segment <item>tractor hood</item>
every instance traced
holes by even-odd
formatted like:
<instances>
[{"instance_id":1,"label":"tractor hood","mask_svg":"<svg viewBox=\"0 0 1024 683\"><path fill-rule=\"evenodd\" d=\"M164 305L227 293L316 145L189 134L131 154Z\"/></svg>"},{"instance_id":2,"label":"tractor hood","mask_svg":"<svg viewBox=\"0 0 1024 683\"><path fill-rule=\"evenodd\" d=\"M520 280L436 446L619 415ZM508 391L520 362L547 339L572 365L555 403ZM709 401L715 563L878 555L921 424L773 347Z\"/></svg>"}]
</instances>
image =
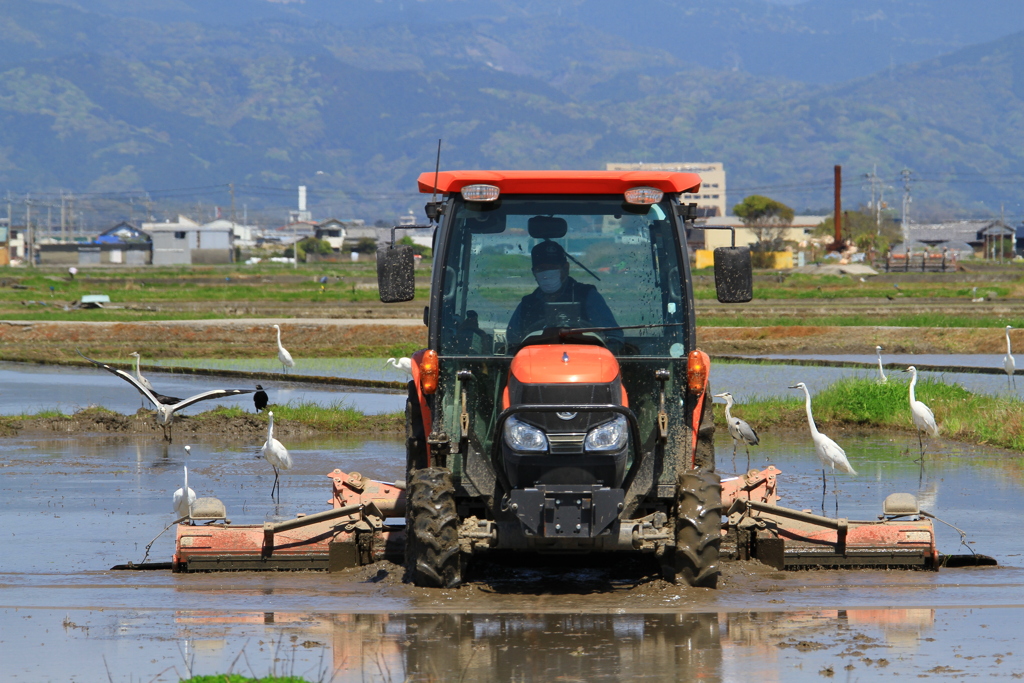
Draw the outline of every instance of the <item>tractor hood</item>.
<instances>
[{"instance_id":1,"label":"tractor hood","mask_svg":"<svg viewBox=\"0 0 1024 683\"><path fill-rule=\"evenodd\" d=\"M628 405L626 393L621 385L620 370L616 357L608 350L600 346L570 344L529 345L518 352L511 363L509 381L503 396L503 408L526 403L565 403L577 402Z\"/></svg>"}]
</instances>

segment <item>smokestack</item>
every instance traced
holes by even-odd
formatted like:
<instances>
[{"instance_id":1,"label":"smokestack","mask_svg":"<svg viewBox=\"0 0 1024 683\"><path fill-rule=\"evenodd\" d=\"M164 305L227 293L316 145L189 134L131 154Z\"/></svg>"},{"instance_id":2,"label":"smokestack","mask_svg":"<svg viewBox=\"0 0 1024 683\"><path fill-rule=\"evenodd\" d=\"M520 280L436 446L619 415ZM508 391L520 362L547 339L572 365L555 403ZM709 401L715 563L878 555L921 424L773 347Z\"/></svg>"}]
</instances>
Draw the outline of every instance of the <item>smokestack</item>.
<instances>
[{"instance_id":1,"label":"smokestack","mask_svg":"<svg viewBox=\"0 0 1024 683\"><path fill-rule=\"evenodd\" d=\"M306 212L306 186L300 185L298 188L298 211L302 212Z\"/></svg>"}]
</instances>

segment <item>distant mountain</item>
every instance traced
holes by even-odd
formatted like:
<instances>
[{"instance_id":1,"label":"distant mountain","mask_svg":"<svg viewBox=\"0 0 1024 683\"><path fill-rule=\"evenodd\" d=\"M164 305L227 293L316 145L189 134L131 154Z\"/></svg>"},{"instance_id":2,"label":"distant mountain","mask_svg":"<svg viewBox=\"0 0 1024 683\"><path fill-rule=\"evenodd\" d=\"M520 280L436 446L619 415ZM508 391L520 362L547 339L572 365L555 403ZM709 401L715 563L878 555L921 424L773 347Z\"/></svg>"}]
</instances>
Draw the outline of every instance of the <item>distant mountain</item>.
<instances>
[{"instance_id":1,"label":"distant mountain","mask_svg":"<svg viewBox=\"0 0 1024 683\"><path fill-rule=\"evenodd\" d=\"M927 59L1024 30L1024 10L1018 0L824 0L773 2L766 0L464 0L295 0L63 0L63 4L114 17L146 19L163 23L188 21L210 26L239 26L266 20L291 22L307 26L325 22L341 29L358 30L403 25L430 27L431 42L462 42L463 36L452 26L495 21L507 26L554 20L598 32L633 47L661 50L681 61L716 69L738 69L752 74L820 84L842 82L893 67Z\"/></svg>"},{"instance_id":2,"label":"distant mountain","mask_svg":"<svg viewBox=\"0 0 1024 683\"><path fill-rule=\"evenodd\" d=\"M607 161L725 161L733 204L755 190L802 209L829 207L832 164L844 164L848 207L867 196L859 177L876 167L891 186L885 197L895 204L900 169L913 170L914 213L1023 213L1024 31L926 60L870 73L853 57L861 77L820 85L770 75L773 63L827 66L830 58L813 47L857 23L822 9L855 6L846 0L780 5L758 0L638 0L627 18L612 0L566 2L435 0L378 3L319 0L283 4L249 0L84 0L62 3L0 0L0 189L22 194L69 189L124 212L125 192L147 190L158 211L170 211L175 202L228 204L227 183L235 183L235 200L253 210L294 204L294 185L305 183L318 216L388 217L423 204L414 191L416 174L432 168L439 137L444 167L602 168ZM901 11L907 19L875 19L872 30L933 55L952 43L993 31L1002 9L940 27L930 42L908 27L928 7L948 18L954 3L864 0L857 11ZM721 60L729 36L744 36L743 51L767 41L807 55L803 60L768 53L724 70L699 62ZM674 28L671 16L691 16Z\"/></svg>"}]
</instances>

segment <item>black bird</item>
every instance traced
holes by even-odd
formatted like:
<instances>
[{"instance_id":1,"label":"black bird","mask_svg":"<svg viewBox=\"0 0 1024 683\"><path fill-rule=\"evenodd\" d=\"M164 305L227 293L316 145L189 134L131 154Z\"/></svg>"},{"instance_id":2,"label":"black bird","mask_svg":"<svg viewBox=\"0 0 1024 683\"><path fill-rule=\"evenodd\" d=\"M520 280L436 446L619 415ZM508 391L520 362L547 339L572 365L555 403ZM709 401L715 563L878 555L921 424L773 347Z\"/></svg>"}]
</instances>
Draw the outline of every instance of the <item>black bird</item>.
<instances>
[{"instance_id":1,"label":"black bird","mask_svg":"<svg viewBox=\"0 0 1024 683\"><path fill-rule=\"evenodd\" d=\"M254 393L253 398L257 414L258 413L268 406L268 395L263 389L261 385L257 384L255 389L259 390Z\"/></svg>"}]
</instances>

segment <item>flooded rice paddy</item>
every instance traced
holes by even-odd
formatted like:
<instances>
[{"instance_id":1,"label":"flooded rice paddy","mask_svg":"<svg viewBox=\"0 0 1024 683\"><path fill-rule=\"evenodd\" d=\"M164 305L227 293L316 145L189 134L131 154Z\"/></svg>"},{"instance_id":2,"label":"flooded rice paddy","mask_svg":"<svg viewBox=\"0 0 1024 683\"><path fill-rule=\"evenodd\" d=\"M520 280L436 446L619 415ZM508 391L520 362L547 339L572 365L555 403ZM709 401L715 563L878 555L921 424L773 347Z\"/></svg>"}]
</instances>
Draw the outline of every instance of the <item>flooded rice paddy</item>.
<instances>
[{"instance_id":1,"label":"flooded rice paddy","mask_svg":"<svg viewBox=\"0 0 1024 683\"><path fill-rule=\"evenodd\" d=\"M91 405L98 405L123 414L135 413L144 403L139 393L125 381L99 368L67 367L0 362L0 415L32 414L44 410L59 410L69 414ZM328 407L338 405L356 407L368 415L404 411L405 394L392 391L382 391L289 381L284 375L270 380L258 380L268 393L271 404L295 404L312 403ZM234 378L172 374L146 369L142 372L161 394L185 398L210 389L254 389L256 381ZM237 405L252 409L251 394L209 402L201 402L180 411L186 415L202 412L219 403L226 406Z\"/></svg>"},{"instance_id":2,"label":"flooded rice paddy","mask_svg":"<svg viewBox=\"0 0 1024 683\"><path fill-rule=\"evenodd\" d=\"M134 413L142 404L141 398L127 383L100 369L62 367L0 362L0 414L10 415L57 409L69 413L91 405L100 405L117 412ZM312 403L324 406L343 405L355 407L370 415L404 411L405 394L399 391L352 388L289 380L274 360L193 359L166 361L169 366L268 373L268 379L259 381L269 393L271 404ZM781 361L777 364L714 363L710 381L715 392L730 391L738 403L773 396L796 396L788 387L803 381L813 394L844 377L877 377L877 370L843 367L788 365ZM384 359L342 358L312 360L292 373L366 380L407 381L407 373L384 363ZM162 394L184 397L212 388L253 388L255 381L231 377L193 376L160 372L154 367L143 367L143 372ZM1005 374L981 374L969 372L921 372L918 376L959 384L971 392L1003 396L1020 396L1017 390L1010 387ZM968 355L903 355L884 356L884 361L905 367L912 364L970 367L1001 367L1003 357ZM845 356L799 355L786 358L800 360L874 362L874 356ZM251 406L250 396L222 400L225 405ZM208 409L209 405L200 403L184 410L184 414L193 414ZM907 376L894 369L886 369L887 375L899 379ZM1024 374L1019 389L1024 393Z\"/></svg>"},{"instance_id":3,"label":"flooded rice paddy","mask_svg":"<svg viewBox=\"0 0 1024 683\"><path fill-rule=\"evenodd\" d=\"M444 591L417 589L401 582L402 569L388 563L339 573L239 573L196 575L108 570L113 564L143 560L146 545L173 519L170 496L181 484L183 464L198 495L221 497L234 523L256 523L325 509L330 490L326 474L336 467L387 480L402 477L403 445L393 440L328 440L288 443L296 466L282 475L281 505L271 503L272 470L256 453L259 443L194 442L189 456L178 442L166 447L157 440L83 435L58 439L5 439L0 482L4 551L0 559L0 655L7 681L175 681L192 673L296 674L313 681L560 680L817 680L829 676L851 681L898 675L914 677L1010 676L1024 674L1024 652L1014 640L1024 596L1024 501L1021 463L1015 453L944 442L933 443L923 469L914 463L916 439L834 432L860 474L838 477L838 494L829 479L826 511L854 518L874 518L888 492L917 493L924 508L963 530L969 547L999 559L1000 567L938 571L835 571L779 572L749 563L727 566L719 591L670 586L646 571L606 567L577 557L568 565L542 563L535 567L476 566L469 587ZM770 462L781 469L782 505L819 510L822 478L807 433L765 433L751 465ZM733 466L729 436L719 433L719 467L726 472L747 469L742 450ZM940 552L965 553L958 532L939 524ZM154 542L148 560L167 561L173 549L173 528Z\"/></svg>"}]
</instances>

